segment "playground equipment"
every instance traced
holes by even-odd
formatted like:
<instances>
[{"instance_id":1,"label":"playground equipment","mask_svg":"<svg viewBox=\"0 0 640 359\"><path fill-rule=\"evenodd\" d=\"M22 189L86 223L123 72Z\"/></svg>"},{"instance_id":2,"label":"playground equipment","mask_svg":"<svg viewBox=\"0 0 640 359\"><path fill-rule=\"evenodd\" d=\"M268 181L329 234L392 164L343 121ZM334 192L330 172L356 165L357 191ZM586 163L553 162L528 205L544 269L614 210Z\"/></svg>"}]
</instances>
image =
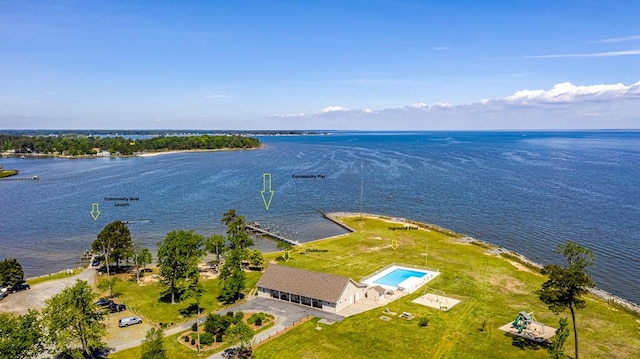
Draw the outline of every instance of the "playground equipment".
<instances>
[{"instance_id":1,"label":"playground equipment","mask_svg":"<svg viewBox=\"0 0 640 359\"><path fill-rule=\"evenodd\" d=\"M522 311L518 313L518 314L514 321L511 323L511 327L517 331L517 334L530 340L539 341L543 340L545 329L545 325L537 321L534 316L533 312L529 313Z\"/></svg>"},{"instance_id":2,"label":"playground equipment","mask_svg":"<svg viewBox=\"0 0 640 359\"><path fill-rule=\"evenodd\" d=\"M439 304L440 310L448 310L450 306L448 300L444 291L428 287L425 287L425 289L423 293L423 296L428 294L432 295L428 297L431 302L435 301L435 302L438 306Z\"/></svg>"}]
</instances>

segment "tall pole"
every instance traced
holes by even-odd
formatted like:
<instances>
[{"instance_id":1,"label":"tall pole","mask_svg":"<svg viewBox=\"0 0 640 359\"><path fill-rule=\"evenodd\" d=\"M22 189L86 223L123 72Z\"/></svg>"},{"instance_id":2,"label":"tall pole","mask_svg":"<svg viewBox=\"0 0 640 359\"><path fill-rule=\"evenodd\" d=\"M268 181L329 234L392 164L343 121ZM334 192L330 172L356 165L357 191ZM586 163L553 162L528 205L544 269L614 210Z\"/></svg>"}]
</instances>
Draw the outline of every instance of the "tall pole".
<instances>
[{"instance_id":1,"label":"tall pole","mask_svg":"<svg viewBox=\"0 0 640 359\"><path fill-rule=\"evenodd\" d=\"M363 208L363 197L364 179L364 173L363 162L361 162L361 182L360 201L360 218L362 218Z\"/></svg>"},{"instance_id":2,"label":"tall pole","mask_svg":"<svg viewBox=\"0 0 640 359\"><path fill-rule=\"evenodd\" d=\"M425 254L425 266L429 265L428 264L428 236L426 236Z\"/></svg>"}]
</instances>

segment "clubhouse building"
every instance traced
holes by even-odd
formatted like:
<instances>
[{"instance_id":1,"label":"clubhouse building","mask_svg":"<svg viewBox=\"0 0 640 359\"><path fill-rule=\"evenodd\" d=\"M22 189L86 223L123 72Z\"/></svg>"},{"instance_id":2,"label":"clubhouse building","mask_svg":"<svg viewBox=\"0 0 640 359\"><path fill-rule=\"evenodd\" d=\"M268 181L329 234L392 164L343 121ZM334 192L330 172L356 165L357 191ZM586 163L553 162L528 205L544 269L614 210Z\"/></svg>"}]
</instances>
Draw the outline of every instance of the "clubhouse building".
<instances>
[{"instance_id":1,"label":"clubhouse building","mask_svg":"<svg viewBox=\"0 0 640 359\"><path fill-rule=\"evenodd\" d=\"M358 284L349 278L335 275L272 264L267 269L257 283L258 291L258 296L277 299L301 305L308 306L332 313L336 313L365 297L367 289L367 284Z\"/></svg>"}]
</instances>

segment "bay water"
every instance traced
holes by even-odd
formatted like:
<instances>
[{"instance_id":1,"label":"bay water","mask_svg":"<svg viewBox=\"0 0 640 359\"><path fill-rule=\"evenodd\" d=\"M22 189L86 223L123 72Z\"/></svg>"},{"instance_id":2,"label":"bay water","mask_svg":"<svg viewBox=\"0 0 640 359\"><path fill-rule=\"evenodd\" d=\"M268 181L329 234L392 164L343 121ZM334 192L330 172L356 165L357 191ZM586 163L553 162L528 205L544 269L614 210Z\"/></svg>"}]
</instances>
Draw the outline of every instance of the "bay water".
<instances>
[{"instance_id":1,"label":"bay water","mask_svg":"<svg viewBox=\"0 0 640 359\"><path fill-rule=\"evenodd\" d=\"M584 131L568 132L338 132L322 136L261 136L265 147L259 150L183 153L143 157L78 159L40 159L0 158L4 168L21 170L20 176L40 176L38 181L0 181L0 259L17 257L29 277L73 267L104 226L114 220L128 220L133 240L153 249L171 229L192 229L206 236L226 230L219 221L225 211L234 208L250 222L256 221L300 242L345 233L342 228L324 219L318 211L360 211L408 218L438 225L519 252L540 263L561 263L562 259L555 251L558 244L570 239L593 250L597 261L591 272L599 287L639 304L640 298L640 131ZM256 247L268 251L276 250L275 240L256 239ZM275 193L267 211L261 193L270 186ZM101 212L95 221L91 214L92 208Z\"/></svg>"}]
</instances>

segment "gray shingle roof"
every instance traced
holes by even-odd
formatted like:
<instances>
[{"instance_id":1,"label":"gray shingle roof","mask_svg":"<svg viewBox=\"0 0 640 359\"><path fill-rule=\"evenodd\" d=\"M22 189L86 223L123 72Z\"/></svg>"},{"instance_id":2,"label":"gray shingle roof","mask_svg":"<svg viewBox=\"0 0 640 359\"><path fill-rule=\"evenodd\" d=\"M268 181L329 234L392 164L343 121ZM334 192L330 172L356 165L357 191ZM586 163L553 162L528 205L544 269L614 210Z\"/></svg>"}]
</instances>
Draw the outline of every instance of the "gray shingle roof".
<instances>
[{"instance_id":1,"label":"gray shingle roof","mask_svg":"<svg viewBox=\"0 0 640 359\"><path fill-rule=\"evenodd\" d=\"M350 278L318 272L272 264L267 269L258 282L256 286L260 287L303 296L335 303L337 303L345 288L350 281L353 282Z\"/></svg>"}]
</instances>

